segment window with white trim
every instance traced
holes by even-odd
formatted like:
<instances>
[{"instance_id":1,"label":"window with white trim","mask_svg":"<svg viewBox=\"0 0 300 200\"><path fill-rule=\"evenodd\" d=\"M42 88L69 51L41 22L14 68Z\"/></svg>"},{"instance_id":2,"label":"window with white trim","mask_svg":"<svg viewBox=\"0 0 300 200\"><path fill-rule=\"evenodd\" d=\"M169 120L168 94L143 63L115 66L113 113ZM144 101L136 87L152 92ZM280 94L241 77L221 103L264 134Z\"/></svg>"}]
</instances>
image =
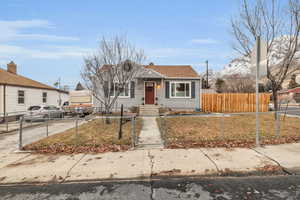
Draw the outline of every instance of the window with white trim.
<instances>
[{"instance_id":1,"label":"window with white trim","mask_svg":"<svg viewBox=\"0 0 300 200\"><path fill-rule=\"evenodd\" d=\"M130 93L130 84L128 83L126 83L124 89L120 90L122 89L120 88L118 83L114 83L114 85L113 83L110 91L110 94L113 98L117 93L117 92L121 90L120 95L119 93L119 97L129 97Z\"/></svg>"},{"instance_id":2,"label":"window with white trim","mask_svg":"<svg viewBox=\"0 0 300 200\"><path fill-rule=\"evenodd\" d=\"M170 97L173 98L190 98L191 96L191 82L171 82L170 85L170 89L171 93Z\"/></svg>"},{"instance_id":3,"label":"window with white trim","mask_svg":"<svg viewBox=\"0 0 300 200\"><path fill-rule=\"evenodd\" d=\"M24 104L25 102L25 91L23 90L18 90L18 104Z\"/></svg>"}]
</instances>

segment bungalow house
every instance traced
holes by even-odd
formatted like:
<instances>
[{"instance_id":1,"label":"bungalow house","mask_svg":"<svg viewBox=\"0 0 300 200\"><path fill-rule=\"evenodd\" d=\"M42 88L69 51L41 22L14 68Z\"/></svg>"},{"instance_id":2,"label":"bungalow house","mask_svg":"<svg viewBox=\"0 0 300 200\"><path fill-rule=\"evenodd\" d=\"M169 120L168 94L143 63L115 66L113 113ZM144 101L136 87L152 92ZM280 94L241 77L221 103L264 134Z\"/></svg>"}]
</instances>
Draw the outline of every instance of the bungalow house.
<instances>
[{"instance_id":1,"label":"bungalow house","mask_svg":"<svg viewBox=\"0 0 300 200\"><path fill-rule=\"evenodd\" d=\"M10 62L7 66L7 70L0 68L0 117L7 113L10 114L25 111L31 106L36 105L52 105L59 106L63 102L68 100L68 92L60 90L55 88L33 80L22 76L17 74L17 66L14 62Z\"/></svg>"},{"instance_id":2,"label":"bungalow house","mask_svg":"<svg viewBox=\"0 0 300 200\"><path fill-rule=\"evenodd\" d=\"M200 110L200 77L194 69L189 65L158 65L150 64L145 66L127 86L118 98L115 104L114 108L118 110L123 103L125 108L136 107L152 107L158 107L186 110ZM100 106L99 102L95 98L94 103L95 106Z\"/></svg>"}]
</instances>

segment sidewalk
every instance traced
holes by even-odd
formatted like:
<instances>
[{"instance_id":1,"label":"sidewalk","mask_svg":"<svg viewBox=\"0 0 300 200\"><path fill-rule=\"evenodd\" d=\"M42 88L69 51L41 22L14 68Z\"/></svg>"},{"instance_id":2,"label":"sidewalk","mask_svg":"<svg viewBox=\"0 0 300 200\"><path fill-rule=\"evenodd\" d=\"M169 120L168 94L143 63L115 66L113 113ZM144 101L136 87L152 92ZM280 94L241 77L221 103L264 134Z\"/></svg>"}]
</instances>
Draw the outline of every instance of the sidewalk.
<instances>
[{"instance_id":1,"label":"sidewalk","mask_svg":"<svg viewBox=\"0 0 300 200\"><path fill-rule=\"evenodd\" d=\"M138 144L137 148L140 149L162 149L164 145L163 144L163 143L159 129L156 121L156 117L143 117L143 126L140 135L138 139Z\"/></svg>"},{"instance_id":2,"label":"sidewalk","mask_svg":"<svg viewBox=\"0 0 300 200\"><path fill-rule=\"evenodd\" d=\"M25 183L32 183L45 182L49 183L75 181L99 180L116 179L131 179L150 178L162 176L204 176L219 175L224 172L239 173L249 173L261 168L268 166L280 166L285 168L286 172L300 174L300 143L295 144L288 144L273 146L267 146L263 148L245 149L239 148L231 150L221 148L209 149L204 148L198 149L166 149L136 150L123 152L96 154L56 155L46 155L23 153L4 153L0 154L0 184Z\"/></svg>"}]
</instances>

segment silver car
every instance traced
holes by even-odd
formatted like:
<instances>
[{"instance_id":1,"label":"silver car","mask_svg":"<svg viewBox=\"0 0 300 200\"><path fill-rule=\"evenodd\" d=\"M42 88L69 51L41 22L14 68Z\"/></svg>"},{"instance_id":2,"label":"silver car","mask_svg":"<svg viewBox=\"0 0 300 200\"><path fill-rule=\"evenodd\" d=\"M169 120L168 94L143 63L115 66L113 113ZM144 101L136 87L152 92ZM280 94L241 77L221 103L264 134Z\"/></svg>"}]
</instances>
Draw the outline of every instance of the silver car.
<instances>
[{"instance_id":1,"label":"silver car","mask_svg":"<svg viewBox=\"0 0 300 200\"><path fill-rule=\"evenodd\" d=\"M49 119L62 118L63 116L63 111L58 108L59 107L48 105L43 105L41 106L30 106L28 109L28 111L24 117L25 120L28 121L45 120Z\"/></svg>"}]
</instances>

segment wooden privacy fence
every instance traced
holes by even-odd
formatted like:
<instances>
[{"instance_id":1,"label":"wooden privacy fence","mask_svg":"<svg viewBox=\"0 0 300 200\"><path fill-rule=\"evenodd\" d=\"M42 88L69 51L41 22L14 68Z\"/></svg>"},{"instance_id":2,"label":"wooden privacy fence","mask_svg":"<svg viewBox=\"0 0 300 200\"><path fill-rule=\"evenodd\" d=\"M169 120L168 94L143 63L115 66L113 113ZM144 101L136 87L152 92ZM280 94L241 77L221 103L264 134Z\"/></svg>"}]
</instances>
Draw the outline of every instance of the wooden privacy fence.
<instances>
[{"instance_id":1,"label":"wooden privacy fence","mask_svg":"<svg viewBox=\"0 0 300 200\"><path fill-rule=\"evenodd\" d=\"M221 93L219 94L202 94L201 101L201 107L203 111L208 112L218 112L223 113L228 112L226 113L235 112L255 112L256 110L256 97L255 93ZM264 93L260 93L259 98L260 106L260 112L267 112L268 110L270 99L270 94Z\"/></svg>"}]
</instances>

